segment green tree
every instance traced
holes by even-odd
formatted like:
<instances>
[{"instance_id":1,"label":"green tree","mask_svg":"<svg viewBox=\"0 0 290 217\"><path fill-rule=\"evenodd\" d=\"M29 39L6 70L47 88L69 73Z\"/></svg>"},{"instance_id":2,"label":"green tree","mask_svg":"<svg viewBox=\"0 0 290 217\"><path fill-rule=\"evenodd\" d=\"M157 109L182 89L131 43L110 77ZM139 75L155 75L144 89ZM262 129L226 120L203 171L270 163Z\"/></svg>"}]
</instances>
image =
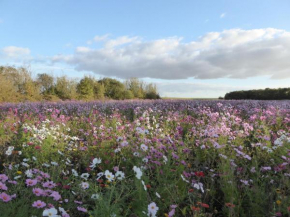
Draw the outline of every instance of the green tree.
<instances>
[{"instance_id":1,"label":"green tree","mask_svg":"<svg viewBox=\"0 0 290 217\"><path fill-rule=\"evenodd\" d=\"M54 92L54 80L53 76L49 75L45 73L41 73L43 74L38 74L37 77L37 81L40 86L40 90L42 94L53 94Z\"/></svg>"},{"instance_id":2,"label":"green tree","mask_svg":"<svg viewBox=\"0 0 290 217\"><path fill-rule=\"evenodd\" d=\"M104 99L105 89L104 85L96 81L94 83L94 98L97 99Z\"/></svg>"},{"instance_id":3,"label":"green tree","mask_svg":"<svg viewBox=\"0 0 290 217\"><path fill-rule=\"evenodd\" d=\"M134 98L144 98L145 94L144 87L144 83L137 78L130 78L125 81L125 84L126 88L132 92Z\"/></svg>"},{"instance_id":4,"label":"green tree","mask_svg":"<svg viewBox=\"0 0 290 217\"><path fill-rule=\"evenodd\" d=\"M160 95L158 93L157 88L155 84L150 84L152 83L148 84L147 84L145 88L145 98L148 99L160 99Z\"/></svg>"},{"instance_id":5,"label":"green tree","mask_svg":"<svg viewBox=\"0 0 290 217\"><path fill-rule=\"evenodd\" d=\"M100 84L104 85L105 91L105 97L108 98L119 100L120 99L124 99L123 94L125 90L125 85L119 81L115 79L109 78L105 78L99 81Z\"/></svg>"},{"instance_id":6,"label":"green tree","mask_svg":"<svg viewBox=\"0 0 290 217\"><path fill-rule=\"evenodd\" d=\"M63 100L69 100L76 99L77 95L77 89L76 91L77 83L75 80L71 79L69 79L65 76L60 76L62 77L58 77L56 83L55 87L55 91L58 97Z\"/></svg>"},{"instance_id":7,"label":"green tree","mask_svg":"<svg viewBox=\"0 0 290 217\"><path fill-rule=\"evenodd\" d=\"M87 76L80 80L80 81L77 86L77 92L79 95L79 99L88 100L93 100L95 95L95 91L94 86L95 88L95 82L93 78Z\"/></svg>"}]
</instances>

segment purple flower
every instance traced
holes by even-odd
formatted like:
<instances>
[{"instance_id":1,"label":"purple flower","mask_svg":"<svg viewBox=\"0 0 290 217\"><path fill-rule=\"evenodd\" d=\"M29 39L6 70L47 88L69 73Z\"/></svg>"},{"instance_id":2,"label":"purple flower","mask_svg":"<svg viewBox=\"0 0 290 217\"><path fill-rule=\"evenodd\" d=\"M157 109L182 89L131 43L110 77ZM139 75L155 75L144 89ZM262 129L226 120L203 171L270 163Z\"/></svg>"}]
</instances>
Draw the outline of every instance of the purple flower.
<instances>
[{"instance_id":1,"label":"purple flower","mask_svg":"<svg viewBox=\"0 0 290 217\"><path fill-rule=\"evenodd\" d=\"M8 189L6 185L4 183L0 182L0 189L6 191Z\"/></svg>"},{"instance_id":2,"label":"purple flower","mask_svg":"<svg viewBox=\"0 0 290 217\"><path fill-rule=\"evenodd\" d=\"M38 200L36 201L31 205L34 207L38 208L38 209L42 208L46 206L46 203L42 201Z\"/></svg>"},{"instance_id":3,"label":"purple flower","mask_svg":"<svg viewBox=\"0 0 290 217\"><path fill-rule=\"evenodd\" d=\"M27 179L26 181L26 185L29 186L33 186L37 184L37 180L35 179Z\"/></svg>"},{"instance_id":4,"label":"purple flower","mask_svg":"<svg viewBox=\"0 0 290 217\"><path fill-rule=\"evenodd\" d=\"M85 212L86 214L87 210L87 209L83 207L78 206L78 208L77 206L78 211Z\"/></svg>"},{"instance_id":5,"label":"purple flower","mask_svg":"<svg viewBox=\"0 0 290 217\"><path fill-rule=\"evenodd\" d=\"M8 202L13 198L11 196L3 192L0 194L0 199L4 202Z\"/></svg>"},{"instance_id":6,"label":"purple flower","mask_svg":"<svg viewBox=\"0 0 290 217\"><path fill-rule=\"evenodd\" d=\"M35 195L38 196L43 196L44 195L44 191L40 188L33 188L33 190L32 190Z\"/></svg>"}]
</instances>

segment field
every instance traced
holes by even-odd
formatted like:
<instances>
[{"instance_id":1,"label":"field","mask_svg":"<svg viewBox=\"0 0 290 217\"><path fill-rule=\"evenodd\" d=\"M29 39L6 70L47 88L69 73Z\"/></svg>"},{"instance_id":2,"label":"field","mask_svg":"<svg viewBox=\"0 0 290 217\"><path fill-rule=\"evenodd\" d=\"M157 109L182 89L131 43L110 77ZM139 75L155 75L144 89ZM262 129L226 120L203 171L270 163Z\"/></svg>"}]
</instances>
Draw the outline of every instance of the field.
<instances>
[{"instance_id":1,"label":"field","mask_svg":"<svg viewBox=\"0 0 290 217\"><path fill-rule=\"evenodd\" d=\"M171 217L192 216L196 217L225 216L257 217L290 216L290 101L230 101L198 100L175 100L137 101L115 101L83 103L79 102L4 104L0 105L0 217L60 216L65 217L120 217L124 216L133 217L160 216Z\"/></svg>"}]
</instances>

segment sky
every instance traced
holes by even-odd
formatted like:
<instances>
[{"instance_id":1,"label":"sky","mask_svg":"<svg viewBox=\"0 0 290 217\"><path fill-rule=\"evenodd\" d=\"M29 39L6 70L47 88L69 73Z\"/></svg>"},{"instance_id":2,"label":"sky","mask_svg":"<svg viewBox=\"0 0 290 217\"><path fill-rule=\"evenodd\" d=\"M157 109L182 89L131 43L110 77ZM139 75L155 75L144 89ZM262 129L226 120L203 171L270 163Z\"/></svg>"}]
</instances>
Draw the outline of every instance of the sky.
<instances>
[{"instance_id":1,"label":"sky","mask_svg":"<svg viewBox=\"0 0 290 217\"><path fill-rule=\"evenodd\" d=\"M86 75L93 75L97 78L110 77L122 80L132 77L136 77L148 82L156 84L162 97L209 98L216 98L228 92L236 90L289 87L290 81L290 0L284 0L133 0L84 0L80 1L66 0L0 0L0 65L9 66L25 66L30 68L34 76L38 73L48 73L58 77L64 75L74 78L80 78Z\"/></svg>"}]
</instances>

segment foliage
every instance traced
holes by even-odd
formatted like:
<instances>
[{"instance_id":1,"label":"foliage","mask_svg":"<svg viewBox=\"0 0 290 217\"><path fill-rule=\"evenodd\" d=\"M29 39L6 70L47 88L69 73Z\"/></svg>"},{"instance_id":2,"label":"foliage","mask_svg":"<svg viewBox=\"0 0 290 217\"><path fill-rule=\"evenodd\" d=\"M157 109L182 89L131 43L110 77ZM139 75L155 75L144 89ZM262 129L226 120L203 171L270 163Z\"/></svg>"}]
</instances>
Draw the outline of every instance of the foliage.
<instances>
[{"instance_id":1,"label":"foliage","mask_svg":"<svg viewBox=\"0 0 290 217\"><path fill-rule=\"evenodd\" d=\"M233 99L238 100L242 99L261 100L283 100L290 99L290 88L283 88L273 89L267 88L263 90L254 90L242 91L238 91L230 92L225 95L225 99L229 100Z\"/></svg>"},{"instance_id":2,"label":"foliage","mask_svg":"<svg viewBox=\"0 0 290 217\"><path fill-rule=\"evenodd\" d=\"M56 212L50 216L108 217L135 216L143 217L170 216L216 217L220 216L241 217L288 216L290 212L290 170L289 166L290 158L290 101L229 101L155 100L130 100L124 101L37 103L6 104L0 105L0 203L1 217L18 216L16 217L42 216L49 212Z\"/></svg>"},{"instance_id":3,"label":"foliage","mask_svg":"<svg viewBox=\"0 0 290 217\"><path fill-rule=\"evenodd\" d=\"M78 80L69 78L66 76L54 77L46 73L37 74L36 79L33 79L31 73L28 69L23 67L17 68L9 66L8 67L0 66L0 102L14 102L37 101L81 100L88 101L108 99L122 100L127 99L160 99L156 86L152 84L146 84L136 78L129 79L123 83L115 79L109 78L105 78L98 80L91 76L86 76L78 81Z\"/></svg>"}]
</instances>

